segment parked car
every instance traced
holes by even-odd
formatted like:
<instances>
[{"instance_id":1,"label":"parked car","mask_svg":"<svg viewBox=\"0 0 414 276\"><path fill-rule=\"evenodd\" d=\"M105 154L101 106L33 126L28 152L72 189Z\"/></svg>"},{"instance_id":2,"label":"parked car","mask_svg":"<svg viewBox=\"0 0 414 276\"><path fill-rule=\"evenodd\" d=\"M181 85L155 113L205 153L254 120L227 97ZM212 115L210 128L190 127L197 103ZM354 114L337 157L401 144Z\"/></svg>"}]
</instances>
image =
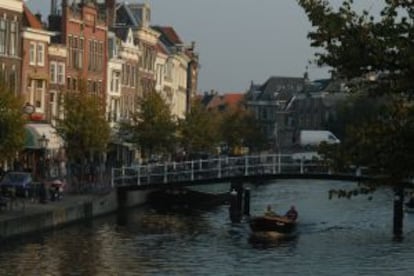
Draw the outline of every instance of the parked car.
<instances>
[{"instance_id":1,"label":"parked car","mask_svg":"<svg viewBox=\"0 0 414 276\"><path fill-rule=\"evenodd\" d=\"M33 181L31 173L25 172L7 172L4 176L0 182L0 187L2 194L7 194L14 189L15 189L15 195L17 196L28 197L30 193L32 186Z\"/></svg>"}]
</instances>

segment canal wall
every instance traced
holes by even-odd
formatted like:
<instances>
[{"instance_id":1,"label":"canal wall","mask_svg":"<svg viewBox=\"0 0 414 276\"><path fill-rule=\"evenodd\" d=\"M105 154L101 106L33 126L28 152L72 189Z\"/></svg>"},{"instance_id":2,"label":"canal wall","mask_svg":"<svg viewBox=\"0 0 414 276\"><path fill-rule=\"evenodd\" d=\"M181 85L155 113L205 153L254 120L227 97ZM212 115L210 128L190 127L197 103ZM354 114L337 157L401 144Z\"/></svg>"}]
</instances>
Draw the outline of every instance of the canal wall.
<instances>
[{"instance_id":1,"label":"canal wall","mask_svg":"<svg viewBox=\"0 0 414 276\"><path fill-rule=\"evenodd\" d=\"M79 221L88 219L112 213L118 210L117 192L113 191L106 194L100 195L69 195L58 202L51 202L46 204L34 203L27 203L24 207L18 206L11 210L2 210L0 214L0 240L11 237L20 236L25 234L39 232L73 223ZM133 207L146 203L147 196L150 191L131 191L127 193L126 207Z\"/></svg>"}]
</instances>

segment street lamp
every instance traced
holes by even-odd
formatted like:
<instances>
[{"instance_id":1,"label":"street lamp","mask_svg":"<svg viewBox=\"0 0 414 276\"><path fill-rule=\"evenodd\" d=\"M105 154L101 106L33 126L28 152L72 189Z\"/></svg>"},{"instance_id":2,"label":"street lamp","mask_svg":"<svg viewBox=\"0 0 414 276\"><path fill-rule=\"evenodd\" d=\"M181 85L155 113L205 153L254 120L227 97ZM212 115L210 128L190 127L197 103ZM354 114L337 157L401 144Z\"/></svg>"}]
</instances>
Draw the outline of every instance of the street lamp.
<instances>
[{"instance_id":1,"label":"street lamp","mask_svg":"<svg viewBox=\"0 0 414 276\"><path fill-rule=\"evenodd\" d=\"M48 137L47 139L44 133L38 140L41 150L41 155L42 159L41 166L41 174L42 178L45 178L45 171L46 161L45 163L46 158L46 154L47 148L49 141Z\"/></svg>"}]
</instances>

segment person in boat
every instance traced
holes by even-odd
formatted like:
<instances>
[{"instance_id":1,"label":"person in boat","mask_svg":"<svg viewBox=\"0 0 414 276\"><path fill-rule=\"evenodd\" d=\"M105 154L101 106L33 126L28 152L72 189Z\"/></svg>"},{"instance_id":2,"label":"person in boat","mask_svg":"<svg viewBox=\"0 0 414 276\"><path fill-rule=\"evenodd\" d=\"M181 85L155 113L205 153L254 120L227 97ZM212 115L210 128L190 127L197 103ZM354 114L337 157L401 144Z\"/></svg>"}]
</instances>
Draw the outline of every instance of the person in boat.
<instances>
[{"instance_id":1,"label":"person in boat","mask_svg":"<svg viewBox=\"0 0 414 276\"><path fill-rule=\"evenodd\" d=\"M265 214L265 216L277 216L277 213L273 211L271 205L269 204L266 209Z\"/></svg>"},{"instance_id":2,"label":"person in boat","mask_svg":"<svg viewBox=\"0 0 414 276\"><path fill-rule=\"evenodd\" d=\"M295 206L291 206L291 208L289 209L285 215L288 219L295 221L296 220L298 216L298 212L296 210Z\"/></svg>"}]
</instances>

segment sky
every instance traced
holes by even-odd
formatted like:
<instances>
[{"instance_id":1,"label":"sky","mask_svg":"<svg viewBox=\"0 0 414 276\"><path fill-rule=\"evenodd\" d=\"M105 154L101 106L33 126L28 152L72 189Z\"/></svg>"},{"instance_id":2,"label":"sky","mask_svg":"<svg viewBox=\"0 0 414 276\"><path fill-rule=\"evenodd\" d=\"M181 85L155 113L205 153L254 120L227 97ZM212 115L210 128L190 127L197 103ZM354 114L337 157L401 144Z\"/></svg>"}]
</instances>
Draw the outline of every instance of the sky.
<instances>
[{"instance_id":1,"label":"sky","mask_svg":"<svg viewBox=\"0 0 414 276\"><path fill-rule=\"evenodd\" d=\"M310 47L310 42L307 38L307 33L311 30L311 26L302 8L298 5L296 0L140 0L129 0L128 3L143 2L148 2L151 6L152 13L151 24L156 25L172 26L186 44L196 41L196 49L200 57L200 66L198 90L201 92L215 90L220 93L239 92L244 92L249 88L251 81L257 84L264 83L269 77L274 76L302 77L307 69L310 79L329 78L329 68L319 68L315 65L308 62L314 58L316 49ZM40 12L45 15L49 13L50 0L27 0L28 5L33 13ZM358 0L358 6L365 8L376 8L379 0ZM336 5L343 0L329 0Z\"/></svg>"}]
</instances>

